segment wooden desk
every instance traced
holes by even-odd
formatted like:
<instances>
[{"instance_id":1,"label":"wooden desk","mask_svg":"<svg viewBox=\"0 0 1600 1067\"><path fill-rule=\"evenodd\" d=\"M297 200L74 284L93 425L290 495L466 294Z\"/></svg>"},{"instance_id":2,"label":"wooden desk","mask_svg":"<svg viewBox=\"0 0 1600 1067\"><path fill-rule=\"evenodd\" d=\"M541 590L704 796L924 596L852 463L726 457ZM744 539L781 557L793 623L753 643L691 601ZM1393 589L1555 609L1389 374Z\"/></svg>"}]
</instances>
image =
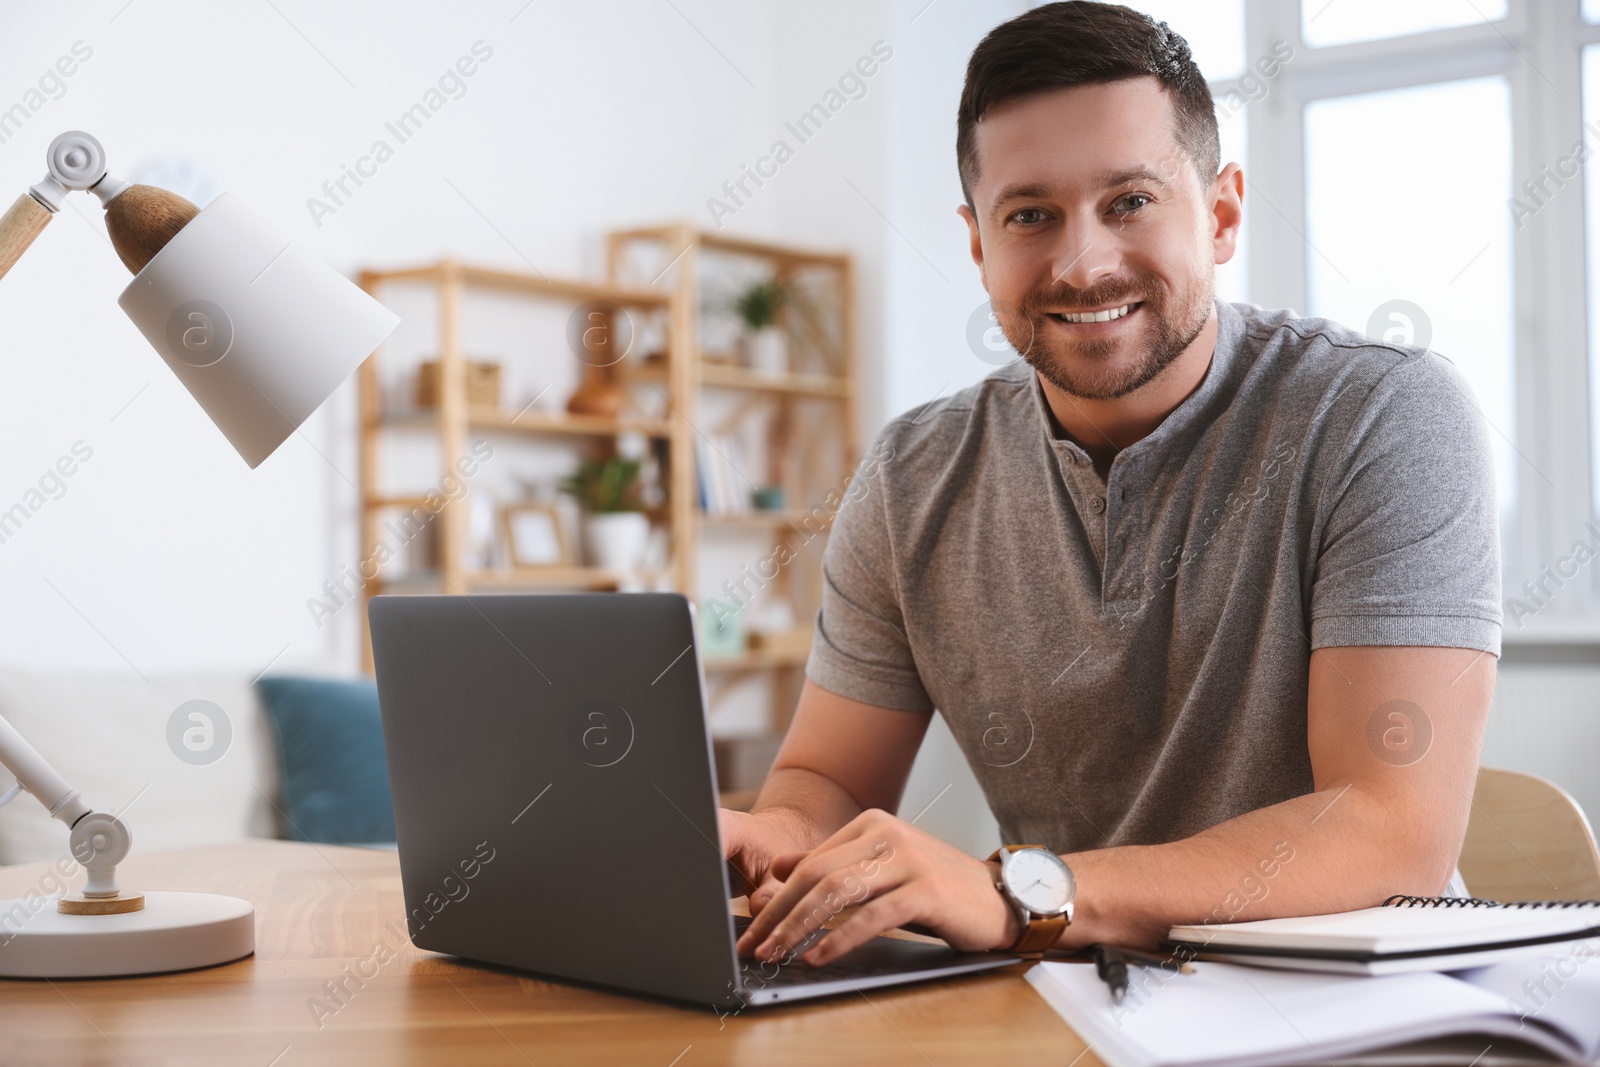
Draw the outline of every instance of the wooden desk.
<instances>
[{"instance_id":1,"label":"wooden desk","mask_svg":"<svg viewBox=\"0 0 1600 1067\"><path fill-rule=\"evenodd\" d=\"M993 974L719 1017L713 1012L538 980L422 952L393 934L404 927L398 862L393 852L253 840L229 846L132 855L119 871L119 882L131 888L216 892L250 899L258 913L256 956L224 967L146 978L0 982L0 1062L10 1067L45 1064L282 1067L323 1064L488 1064L518 1067L570 1064L641 1064L659 1067L903 1064L1054 1064L1090 1067L1100 1062L1025 982L1023 964ZM0 867L0 899L20 897L37 885L46 865ZM338 1006L323 988L364 964L368 979ZM314 1011L319 997L338 1011Z\"/></svg>"}]
</instances>

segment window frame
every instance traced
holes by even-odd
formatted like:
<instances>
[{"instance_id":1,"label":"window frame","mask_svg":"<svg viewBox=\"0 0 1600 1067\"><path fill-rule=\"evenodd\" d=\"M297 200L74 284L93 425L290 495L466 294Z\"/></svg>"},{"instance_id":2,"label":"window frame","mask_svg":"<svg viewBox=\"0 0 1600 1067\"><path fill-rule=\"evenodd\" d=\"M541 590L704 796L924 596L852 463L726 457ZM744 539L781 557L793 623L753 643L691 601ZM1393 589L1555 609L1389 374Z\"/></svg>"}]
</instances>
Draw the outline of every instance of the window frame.
<instances>
[{"instance_id":1,"label":"window frame","mask_svg":"<svg viewBox=\"0 0 1600 1067\"><path fill-rule=\"evenodd\" d=\"M1245 208L1255 207L1249 234L1249 291L1255 304L1307 311L1307 241L1304 110L1310 101L1482 76L1504 76L1511 95L1512 194L1583 138L1582 52L1600 41L1600 25L1583 22L1580 0L1509 0L1506 19L1400 37L1321 47L1302 42L1300 0L1244 0L1246 70L1282 40L1294 50L1264 96L1249 105ZM1516 391L1513 453L1518 479L1513 517L1504 532L1503 598L1520 595L1521 584L1566 554L1595 513L1590 465L1591 433L1585 174L1582 170L1512 236L1513 376ZM1506 619L1505 643L1600 643L1600 580L1592 573L1587 581L1570 581L1548 605L1518 628ZM1239 78L1211 81L1214 97L1239 88ZM1419 173L1419 185L1439 178ZM1600 165L1600 153L1583 166Z\"/></svg>"}]
</instances>

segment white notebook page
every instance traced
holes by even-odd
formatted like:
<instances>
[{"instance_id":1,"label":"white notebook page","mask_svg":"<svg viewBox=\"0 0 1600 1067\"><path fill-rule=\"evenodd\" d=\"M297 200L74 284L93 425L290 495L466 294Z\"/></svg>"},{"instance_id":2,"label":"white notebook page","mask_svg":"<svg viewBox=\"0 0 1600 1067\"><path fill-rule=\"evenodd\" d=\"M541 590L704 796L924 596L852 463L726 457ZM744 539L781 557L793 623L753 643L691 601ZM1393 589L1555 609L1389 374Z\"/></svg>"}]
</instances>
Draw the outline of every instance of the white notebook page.
<instances>
[{"instance_id":1,"label":"white notebook page","mask_svg":"<svg viewBox=\"0 0 1600 1067\"><path fill-rule=\"evenodd\" d=\"M1044 962L1029 971L1028 980L1110 1067L1189 1067L1312 1064L1365 1049L1464 1032L1484 1032L1527 1040L1567 1057L1578 1049L1542 1027L1523 1027L1502 994L1432 972L1373 977L1279 971L1213 962L1195 963L1196 972L1188 976L1135 967L1128 999L1116 1006L1092 965Z\"/></svg>"}]
</instances>

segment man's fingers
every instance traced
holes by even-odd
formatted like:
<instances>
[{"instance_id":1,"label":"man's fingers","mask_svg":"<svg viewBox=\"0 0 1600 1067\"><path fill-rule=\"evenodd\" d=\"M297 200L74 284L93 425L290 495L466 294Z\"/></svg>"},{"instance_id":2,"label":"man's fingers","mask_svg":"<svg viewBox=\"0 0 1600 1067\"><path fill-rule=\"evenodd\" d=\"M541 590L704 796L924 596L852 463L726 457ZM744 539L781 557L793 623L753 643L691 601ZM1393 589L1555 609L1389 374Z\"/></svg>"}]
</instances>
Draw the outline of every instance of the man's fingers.
<instances>
[{"instance_id":1,"label":"man's fingers","mask_svg":"<svg viewBox=\"0 0 1600 1067\"><path fill-rule=\"evenodd\" d=\"M858 842L847 841L830 848L826 843L789 867L781 884L767 900L737 944L738 951L745 952L762 943L772 932L775 926L784 919L797 902L805 896L822 880L837 870L853 871L864 850ZM853 886L847 890L854 898L850 903L858 903L865 897L860 889ZM776 874L777 868L775 863L770 869Z\"/></svg>"},{"instance_id":2,"label":"man's fingers","mask_svg":"<svg viewBox=\"0 0 1600 1067\"><path fill-rule=\"evenodd\" d=\"M795 867L811 853L801 851L781 854L772 858L769 867L769 873L780 882L787 880Z\"/></svg>"},{"instance_id":3,"label":"man's fingers","mask_svg":"<svg viewBox=\"0 0 1600 1067\"><path fill-rule=\"evenodd\" d=\"M753 894L752 872L747 872L744 865L739 858L734 858L727 861L729 878L730 896L734 898L741 896Z\"/></svg>"},{"instance_id":4,"label":"man's fingers","mask_svg":"<svg viewBox=\"0 0 1600 1067\"><path fill-rule=\"evenodd\" d=\"M720 834L727 863L731 897L745 896L764 880L766 859L758 849L751 833L750 817L745 813L720 808L718 813Z\"/></svg>"},{"instance_id":5,"label":"man's fingers","mask_svg":"<svg viewBox=\"0 0 1600 1067\"><path fill-rule=\"evenodd\" d=\"M782 882L775 878L769 876L760 886L750 893L748 898L749 910L752 917L756 916L767 904L782 886Z\"/></svg>"},{"instance_id":6,"label":"man's fingers","mask_svg":"<svg viewBox=\"0 0 1600 1067\"><path fill-rule=\"evenodd\" d=\"M905 870L881 870L877 878L869 880L861 875L854 861L834 867L816 879L813 886L791 905L784 904L783 897L793 891L795 884L792 879L767 907L762 918L773 918L766 926L767 933L764 938L753 923L747 933L756 932L750 941L758 958L769 959L791 953L808 938L847 908L866 904L872 898L898 888L904 880ZM780 906L784 907L784 914L777 915Z\"/></svg>"},{"instance_id":7,"label":"man's fingers","mask_svg":"<svg viewBox=\"0 0 1600 1067\"><path fill-rule=\"evenodd\" d=\"M876 936L913 920L917 915L914 889L907 887L899 887L872 899L805 953L801 958L812 966L820 966L833 961Z\"/></svg>"}]
</instances>

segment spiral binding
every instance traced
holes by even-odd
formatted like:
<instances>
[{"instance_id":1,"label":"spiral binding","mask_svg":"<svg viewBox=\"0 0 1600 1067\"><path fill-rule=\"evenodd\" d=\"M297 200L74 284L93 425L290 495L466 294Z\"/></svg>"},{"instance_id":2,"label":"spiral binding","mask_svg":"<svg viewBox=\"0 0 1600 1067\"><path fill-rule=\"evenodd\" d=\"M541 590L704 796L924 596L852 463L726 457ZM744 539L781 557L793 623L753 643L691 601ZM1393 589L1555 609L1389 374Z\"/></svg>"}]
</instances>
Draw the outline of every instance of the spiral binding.
<instances>
[{"instance_id":1,"label":"spiral binding","mask_svg":"<svg viewBox=\"0 0 1600 1067\"><path fill-rule=\"evenodd\" d=\"M1600 899L1583 900L1500 902L1481 898L1461 897L1425 897L1405 895L1393 895L1383 902L1384 907L1432 907L1548 909L1582 907L1600 907Z\"/></svg>"}]
</instances>

